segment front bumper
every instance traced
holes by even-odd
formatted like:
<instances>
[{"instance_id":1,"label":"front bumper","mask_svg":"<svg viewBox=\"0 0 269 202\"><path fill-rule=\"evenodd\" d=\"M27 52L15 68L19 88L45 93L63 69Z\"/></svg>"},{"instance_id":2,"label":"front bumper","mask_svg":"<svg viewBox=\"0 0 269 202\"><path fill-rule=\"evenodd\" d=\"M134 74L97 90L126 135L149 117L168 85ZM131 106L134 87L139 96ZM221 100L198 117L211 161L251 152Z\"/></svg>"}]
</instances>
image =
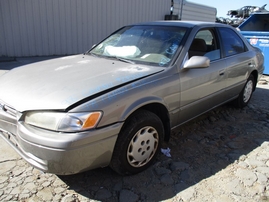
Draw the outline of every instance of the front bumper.
<instances>
[{"instance_id":1,"label":"front bumper","mask_svg":"<svg viewBox=\"0 0 269 202\"><path fill-rule=\"evenodd\" d=\"M76 133L63 133L50 131L30 126L18 121L4 111L0 109L0 136L6 140L18 153L21 156L29 163L33 166L45 172L63 175L73 174L92 169L109 165L117 137L123 123L118 123L104 128Z\"/></svg>"}]
</instances>

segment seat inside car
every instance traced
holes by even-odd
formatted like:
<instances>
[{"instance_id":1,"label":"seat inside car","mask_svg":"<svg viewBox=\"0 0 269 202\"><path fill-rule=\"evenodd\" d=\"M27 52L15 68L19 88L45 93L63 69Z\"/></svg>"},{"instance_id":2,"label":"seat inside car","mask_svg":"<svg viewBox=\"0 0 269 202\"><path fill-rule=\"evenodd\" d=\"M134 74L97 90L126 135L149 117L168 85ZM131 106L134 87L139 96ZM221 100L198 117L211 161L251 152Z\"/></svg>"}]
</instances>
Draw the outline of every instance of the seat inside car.
<instances>
[{"instance_id":1,"label":"seat inside car","mask_svg":"<svg viewBox=\"0 0 269 202\"><path fill-rule=\"evenodd\" d=\"M202 56L207 52L207 48L205 40L200 38L195 38L192 43L189 50L189 58L191 58L193 56Z\"/></svg>"}]
</instances>

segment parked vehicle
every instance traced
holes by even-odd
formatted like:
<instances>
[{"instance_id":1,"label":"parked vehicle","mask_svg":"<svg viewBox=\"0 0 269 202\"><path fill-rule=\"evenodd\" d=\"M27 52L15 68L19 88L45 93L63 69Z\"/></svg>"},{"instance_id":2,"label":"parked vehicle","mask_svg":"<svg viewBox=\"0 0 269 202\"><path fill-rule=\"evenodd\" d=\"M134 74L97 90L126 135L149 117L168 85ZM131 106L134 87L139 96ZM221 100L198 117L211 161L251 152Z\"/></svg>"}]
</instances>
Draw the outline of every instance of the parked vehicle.
<instances>
[{"instance_id":1,"label":"parked vehicle","mask_svg":"<svg viewBox=\"0 0 269 202\"><path fill-rule=\"evenodd\" d=\"M1 135L25 160L35 167L46 172L64 175L76 173L99 167L109 166L119 174L134 174L142 171L150 166L159 152L163 141L169 140L170 131L190 120L214 108L232 100L239 108L247 105L263 72L263 65L264 59L260 50L250 45L244 37L236 30L230 26L216 23L172 21L162 21L129 25L118 30L83 55L75 55L28 65L14 69L0 78L0 125Z\"/></svg>"},{"instance_id":2,"label":"parked vehicle","mask_svg":"<svg viewBox=\"0 0 269 202\"><path fill-rule=\"evenodd\" d=\"M264 74L265 74L269 75L269 58L268 60L269 54L269 23L268 25L269 19L269 12L266 12L262 13L257 13L253 14L242 23L238 28L238 29L243 36L248 40L250 44L261 49L265 57L265 58L264 67L265 65Z\"/></svg>"}]
</instances>

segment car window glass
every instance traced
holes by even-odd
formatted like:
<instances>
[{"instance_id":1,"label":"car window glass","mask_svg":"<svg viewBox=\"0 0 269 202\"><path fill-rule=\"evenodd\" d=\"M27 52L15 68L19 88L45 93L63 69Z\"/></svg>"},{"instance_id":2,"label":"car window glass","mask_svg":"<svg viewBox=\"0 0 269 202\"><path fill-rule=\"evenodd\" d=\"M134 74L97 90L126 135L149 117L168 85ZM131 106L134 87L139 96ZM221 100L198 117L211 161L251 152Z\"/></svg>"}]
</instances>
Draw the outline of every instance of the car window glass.
<instances>
[{"instance_id":1,"label":"car window glass","mask_svg":"<svg viewBox=\"0 0 269 202\"><path fill-rule=\"evenodd\" d=\"M212 42L213 38L212 33L208 30L202 30L198 32L195 38L200 38L205 40L203 41L205 41L207 45L212 45Z\"/></svg>"},{"instance_id":2,"label":"car window glass","mask_svg":"<svg viewBox=\"0 0 269 202\"><path fill-rule=\"evenodd\" d=\"M174 57L182 42L182 40L186 33L187 29L183 27L155 26L128 26L130 27L125 27L116 32L96 46L89 52L95 55L104 57L120 59L126 59L135 63L142 63L150 65L164 66L168 66Z\"/></svg>"},{"instance_id":3,"label":"car window glass","mask_svg":"<svg viewBox=\"0 0 269 202\"><path fill-rule=\"evenodd\" d=\"M229 28L219 28L221 37L224 50L224 56L226 57L242 53L245 51L245 47L243 42L236 32Z\"/></svg>"},{"instance_id":4,"label":"car window glass","mask_svg":"<svg viewBox=\"0 0 269 202\"><path fill-rule=\"evenodd\" d=\"M209 29L202 29L204 30L200 30L196 35L191 45L188 54L189 52L189 58L191 58L193 56L205 56L207 57L212 61L219 59L220 59L220 50L216 42L217 41L214 34L213 30Z\"/></svg>"}]
</instances>

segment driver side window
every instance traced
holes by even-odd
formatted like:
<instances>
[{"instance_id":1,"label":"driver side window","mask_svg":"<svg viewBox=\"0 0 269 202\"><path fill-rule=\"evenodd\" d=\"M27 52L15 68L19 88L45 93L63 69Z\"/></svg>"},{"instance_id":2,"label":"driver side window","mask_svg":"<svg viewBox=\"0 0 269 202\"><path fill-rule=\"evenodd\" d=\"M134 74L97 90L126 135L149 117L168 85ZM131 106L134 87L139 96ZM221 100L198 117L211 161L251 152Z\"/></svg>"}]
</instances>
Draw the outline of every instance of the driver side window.
<instances>
[{"instance_id":1,"label":"driver side window","mask_svg":"<svg viewBox=\"0 0 269 202\"><path fill-rule=\"evenodd\" d=\"M189 52L189 58L191 58L193 56L205 56L207 57L212 61L219 59L220 59L220 50L216 42L215 36L213 30L209 29L202 29L204 30L200 30L196 35L191 45L188 54Z\"/></svg>"}]
</instances>

